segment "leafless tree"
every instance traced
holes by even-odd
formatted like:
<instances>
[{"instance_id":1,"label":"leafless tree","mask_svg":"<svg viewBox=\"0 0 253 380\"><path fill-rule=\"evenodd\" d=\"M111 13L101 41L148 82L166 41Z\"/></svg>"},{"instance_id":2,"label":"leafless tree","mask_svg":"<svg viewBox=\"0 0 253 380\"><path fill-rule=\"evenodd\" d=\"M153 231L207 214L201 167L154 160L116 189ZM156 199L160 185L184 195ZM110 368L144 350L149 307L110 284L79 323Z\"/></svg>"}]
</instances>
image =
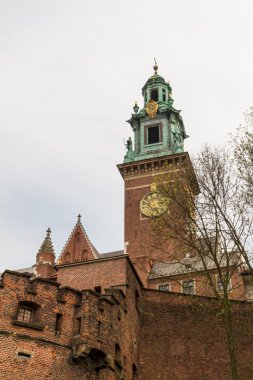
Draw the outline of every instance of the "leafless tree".
<instances>
[{"instance_id":1,"label":"leafless tree","mask_svg":"<svg viewBox=\"0 0 253 380\"><path fill-rule=\"evenodd\" d=\"M230 359L232 379L238 379L237 363L232 319L233 317L230 300L231 294L231 278L246 268L252 273L250 243L252 228L252 216L248 209L248 204L242 196L242 186L241 179L237 177L233 161L227 150L215 148L205 147L201 153L196 156L193 162L194 170L188 165L177 163L171 165L166 175L162 175L156 178L157 190L169 198L169 211L157 218L153 218L150 223L152 240L155 247L165 252L169 241L174 241L174 251L168 252L168 258L176 261L180 265L185 265L188 259L188 270L190 264L190 272L198 276L203 274L213 295L217 298L220 305L227 336L227 343ZM240 279L232 285L237 287L241 286ZM199 195L197 190L199 186Z\"/></svg>"},{"instance_id":2,"label":"leafless tree","mask_svg":"<svg viewBox=\"0 0 253 380\"><path fill-rule=\"evenodd\" d=\"M245 196L245 201L253 208L253 106L249 110L245 112L245 120L244 124L239 127L235 133L232 138L233 147L233 151L238 170L238 174L243 184L243 196Z\"/></svg>"}]
</instances>

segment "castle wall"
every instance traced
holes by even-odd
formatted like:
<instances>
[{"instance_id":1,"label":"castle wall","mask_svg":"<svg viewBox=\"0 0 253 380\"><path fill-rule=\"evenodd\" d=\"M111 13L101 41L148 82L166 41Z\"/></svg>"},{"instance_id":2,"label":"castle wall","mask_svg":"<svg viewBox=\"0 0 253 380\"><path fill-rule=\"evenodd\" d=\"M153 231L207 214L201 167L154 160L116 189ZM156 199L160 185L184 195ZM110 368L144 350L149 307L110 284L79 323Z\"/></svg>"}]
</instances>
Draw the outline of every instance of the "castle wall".
<instances>
[{"instance_id":1,"label":"castle wall","mask_svg":"<svg viewBox=\"0 0 253 380\"><path fill-rule=\"evenodd\" d=\"M58 380L72 379L103 380L133 379L146 380L156 379L165 380L203 380L226 380L230 379L229 360L226 344L226 334L215 299L160 292L155 290L143 289L130 261L125 257L124 262L125 282L120 285L104 288L101 294L89 290L79 291L42 279L31 280L30 275L7 271L3 275L0 291L0 380L39 380L43 379ZM253 379L253 367L251 359L253 347L253 305L240 302L233 302L234 322L240 378L247 380ZM35 304L40 306L39 318L32 323L19 323L17 316L19 303ZM62 314L62 331L56 331L56 314ZM75 324L80 320L80 326Z\"/></svg>"},{"instance_id":2,"label":"castle wall","mask_svg":"<svg viewBox=\"0 0 253 380\"><path fill-rule=\"evenodd\" d=\"M1 350L0 361L0 380L47 379L68 379L74 375L81 379L93 380L95 371L92 362L88 362L75 365L71 359L72 353L71 339L73 335L73 325L75 305L81 302L81 293L66 289L59 292L59 284L55 284L41 280L30 281L30 276L7 271L3 275L0 291L0 343ZM39 316L35 323L23 323L17 320L18 309L20 302L29 305L35 304L40 306ZM57 313L63 314L62 332L58 335L55 330L56 317Z\"/></svg>"},{"instance_id":3,"label":"castle wall","mask_svg":"<svg viewBox=\"0 0 253 380\"><path fill-rule=\"evenodd\" d=\"M54 345L35 338L31 340L31 336L25 336L25 334L20 334L14 335L4 334L0 331L1 348L0 365L0 380L40 380L44 379L57 380L67 380L76 378L82 380L93 380L97 379L95 369L91 362L85 361L78 363L74 363L71 359L71 348L66 346ZM19 356L17 354L21 352L32 355L31 357Z\"/></svg>"},{"instance_id":4,"label":"castle wall","mask_svg":"<svg viewBox=\"0 0 253 380\"><path fill-rule=\"evenodd\" d=\"M104 301L111 295L118 306L115 308L109 308L107 314L98 307L98 314L84 312L83 315L90 315L90 323L86 326L89 326L86 332L87 338L90 334L91 325L93 325L94 330L98 329L98 323L101 323L100 333L103 337L97 348L103 350L106 341L106 346L109 347L109 355L114 356L115 342L120 345L122 352L122 365L124 368L126 379L131 379L133 365L138 368L138 353L140 343L139 339L140 331L140 316L139 305L142 289L142 285L136 274L132 265L127 256L99 260L72 265L58 267L58 280L64 285L71 285L78 289L93 288L101 286L102 293L100 298L99 305L102 303L108 304ZM93 297L95 302L95 297L99 297L90 293L89 297ZM112 323L113 319L117 322ZM96 343L93 340L92 345Z\"/></svg>"},{"instance_id":5,"label":"castle wall","mask_svg":"<svg viewBox=\"0 0 253 380\"><path fill-rule=\"evenodd\" d=\"M74 264L58 266L57 278L60 283L64 286L70 286L76 289L82 290L83 289L93 288L100 285L103 289L115 285L124 284L127 282L126 275L127 256L122 256L120 257L112 258L90 261Z\"/></svg>"},{"instance_id":6,"label":"castle wall","mask_svg":"<svg viewBox=\"0 0 253 380\"><path fill-rule=\"evenodd\" d=\"M144 290L141 307L141 311L143 324L141 338L139 380L150 380L156 379L165 380L201 380L205 379L214 380L231 380L228 351L226 344L226 333L217 308L217 300L204 297L197 297L159 292L154 290ZM252 352L253 348L253 308L250 304L235 302L233 306L234 314L234 326L240 379L249 380L253 378Z\"/></svg>"},{"instance_id":7,"label":"castle wall","mask_svg":"<svg viewBox=\"0 0 253 380\"><path fill-rule=\"evenodd\" d=\"M138 309L139 297L141 293L141 284L127 258L119 262L124 263L124 280L119 287L110 287L103 289L101 294L88 290L80 291L67 287L60 287L59 283L41 279L32 280L30 275L9 271L4 272L0 289L0 380L38 379L63 380L68 379L105 380L115 380L124 377L128 380L132 378L133 366L138 367L138 353L140 330L140 314ZM19 321L20 309L23 305L33 307L36 318L29 322ZM57 327L57 318L61 315L61 328Z\"/></svg>"}]
</instances>

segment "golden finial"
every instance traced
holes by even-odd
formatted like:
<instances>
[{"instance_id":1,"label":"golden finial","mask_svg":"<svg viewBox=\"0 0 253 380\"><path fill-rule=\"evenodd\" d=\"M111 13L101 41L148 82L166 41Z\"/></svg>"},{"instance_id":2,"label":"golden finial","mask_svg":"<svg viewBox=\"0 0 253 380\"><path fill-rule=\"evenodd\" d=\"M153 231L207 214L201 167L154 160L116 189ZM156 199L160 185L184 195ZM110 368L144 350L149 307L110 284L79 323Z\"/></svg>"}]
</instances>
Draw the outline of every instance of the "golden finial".
<instances>
[{"instance_id":1,"label":"golden finial","mask_svg":"<svg viewBox=\"0 0 253 380\"><path fill-rule=\"evenodd\" d=\"M155 64L153 68L155 72L155 75L157 75L158 67L157 62L155 57L154 60Z\"/></svg>"},{"instance_id":2,"label":"golden finial","mask_svg":"<svg viewBox=\"0 0 253 380\"><path fill-rule=\"evenodd\" d=\"M151 186L151 190L152 192L156 192L157 190L157 184L156 183L152 183Z\"/></svg>"}]
</instances>

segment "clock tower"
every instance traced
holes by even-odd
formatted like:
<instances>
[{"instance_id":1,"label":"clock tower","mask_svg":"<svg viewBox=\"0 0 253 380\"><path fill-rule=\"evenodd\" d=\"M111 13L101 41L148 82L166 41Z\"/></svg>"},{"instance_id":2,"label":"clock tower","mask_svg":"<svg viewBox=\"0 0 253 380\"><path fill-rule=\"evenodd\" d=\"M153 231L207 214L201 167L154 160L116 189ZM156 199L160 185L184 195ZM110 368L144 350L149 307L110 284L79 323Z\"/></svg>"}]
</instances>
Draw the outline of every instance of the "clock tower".
<instances>
[{"instance_id":1,"label":"clock tower","mask_svg":"<svg viewBox=\"0 0 253 380\"><path fill-rule=\"evenodd\" d=\"M155 62L154 73L147 81L142 89L142 93L144 100L144 106L140 109L136 102L133 108L134 112L128 122L131 126L134 133L134 141L129 137L126 145L127 151L125 155L123 164L117 166L124 180L125 188L125 248L136 268L145 286L147 286L147 279L153 264L158 261L170 261L168 252L174 248L169 242L165 253L159 252L153 247L148 238L148 228L149 220L169 211L169 200L164 196L155 190L155 184L156 178L171 171L175 164L180 163L191 165L188 153L184 152L184 141L187 137L183 121L179 110L175 109L173 105L172 90L169 82L166 82L164 78L158 74L158 67Z\"/></svg>"}]
</instances>

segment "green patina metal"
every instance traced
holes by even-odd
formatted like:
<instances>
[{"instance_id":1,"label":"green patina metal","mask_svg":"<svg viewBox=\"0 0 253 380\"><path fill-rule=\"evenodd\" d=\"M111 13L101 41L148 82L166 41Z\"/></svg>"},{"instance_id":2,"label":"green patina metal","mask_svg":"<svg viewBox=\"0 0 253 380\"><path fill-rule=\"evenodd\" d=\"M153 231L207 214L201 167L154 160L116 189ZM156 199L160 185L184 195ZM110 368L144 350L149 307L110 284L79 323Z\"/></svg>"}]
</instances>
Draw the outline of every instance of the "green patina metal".
<instances>
[{"instance_id":1,"label":"green patina metal","mask_svg":"<svg viewBox=\"0 0 253 380\"><path fill-rule=\"evenodd\" d=\"M154 67L155 72L147 81L142 89L142 93L144 100L144 107L140 109L136 102L133 108L134 112L128 121L130 124L134 133L134 146L130 137L126 145L127 151L123 162L129 162L158 157L176 153L180 153L184 151L184 139L188 137L185 131L183 120L180 114L180 110L176 110L173 106L172 91L170 84L165 81L163 77L157 74L158 67L156 64ZM157 115L151 119L146 112L146 106L152 98L158 105ZM151 139L151 129L152 127L155 134L155 138Z\"/></svg>"}]
</instances>

